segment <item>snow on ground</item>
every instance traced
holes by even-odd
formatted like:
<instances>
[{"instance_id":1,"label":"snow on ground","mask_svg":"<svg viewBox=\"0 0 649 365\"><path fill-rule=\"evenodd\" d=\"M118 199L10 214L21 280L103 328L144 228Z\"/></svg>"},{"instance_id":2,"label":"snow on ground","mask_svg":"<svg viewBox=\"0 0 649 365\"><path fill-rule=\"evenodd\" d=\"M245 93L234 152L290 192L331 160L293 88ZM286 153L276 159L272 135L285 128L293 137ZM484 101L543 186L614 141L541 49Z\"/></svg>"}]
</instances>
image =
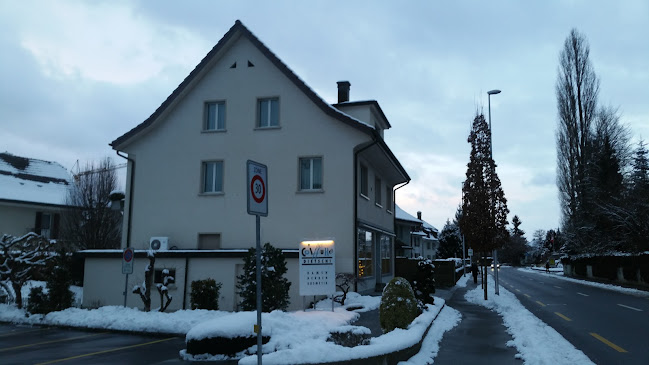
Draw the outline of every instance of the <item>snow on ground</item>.
<instances>
[{"instance_id":1,"label":"snow on ground","mask_svg":"<svg viewBox=\"0 0 649 365\"><path fill-rule=\"evenodd\" d=\"M467 292L465 298L472 303L484 306L498 313L503 319L508 332L514 338L508 342L506 346L514 346L519 352L518 356L523 359L525 363L536 364L594 364L582 351L577 349L555 330L543 322L526 309L513 294L501 286L499 291L500 295L495 295L494 284L488 285L488 300L484 301L484 290L478 287Z\"/></svg>"},{"instance_id":2,"label":"snow on ground","mask_svg":"<svg viewBox=\"0 0 649 365\"><path fill-rule=\"evenodd\" d=\"M641 290L630 288L622 287L617 285L595 282L573 278L563 276L563 271L558 274L554 273L550 274L554 278L590 286L619 292L644 297L649 297L649 292ZM529 272L541 275L549 275L544 271L540 271L532 269L526 268L519 268L518 270Z\"/></svg>"}]
</instances>

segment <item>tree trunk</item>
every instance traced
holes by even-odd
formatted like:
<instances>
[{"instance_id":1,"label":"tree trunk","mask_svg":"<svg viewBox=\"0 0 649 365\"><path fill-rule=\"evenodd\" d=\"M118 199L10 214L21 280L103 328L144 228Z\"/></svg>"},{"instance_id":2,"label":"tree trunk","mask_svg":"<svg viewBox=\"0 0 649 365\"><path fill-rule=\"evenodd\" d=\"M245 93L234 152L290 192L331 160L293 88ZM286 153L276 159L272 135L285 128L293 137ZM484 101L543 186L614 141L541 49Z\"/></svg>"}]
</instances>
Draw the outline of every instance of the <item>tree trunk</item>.
<instances>
[{"instance_id":1,"label":"tree trunk","mask_svg":"<svg viewBox=\"0 0 649 365\"><path fill-rule=\"evenodd\" d=\"M22 298L22 294L21 290L22 288L22 284L17 283L13 281L12 280L11 284L15 294L15 302L17 306L18 309L22 309L23 303Z\"/></svg>"}]
</instances>

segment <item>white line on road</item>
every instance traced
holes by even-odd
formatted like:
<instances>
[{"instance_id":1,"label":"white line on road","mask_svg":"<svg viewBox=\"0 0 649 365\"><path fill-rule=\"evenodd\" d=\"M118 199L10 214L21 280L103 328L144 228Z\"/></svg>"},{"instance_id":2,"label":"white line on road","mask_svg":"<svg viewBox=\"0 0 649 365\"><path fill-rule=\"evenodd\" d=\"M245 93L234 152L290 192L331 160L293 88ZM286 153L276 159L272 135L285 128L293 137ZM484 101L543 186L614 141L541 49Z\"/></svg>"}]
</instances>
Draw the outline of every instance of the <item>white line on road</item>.
<instances>
[{"instance_id":1,"label":"white line on road","mask_svg":"<svg viewBox=\"0 0 649 365\"><path fill-rule=\"evenodd\" d=\"M577 294L587 297L590 295L588 295L583 293L577 292Z\"/></svg>"},{"instance_id":2,"label":"white line on road","mask_svg":"<svg viewBox=\"0 0 649 365\"><path fill-rule=\"evenodd\" d=\"M623 307L637 311L641 312L644 310L636 308L628 306L621 304L616 304L619 306Z\"/></svg>"},{"instance_id":3,"label":"white line on road","mask_svg":"<svg viewBox=\"0 0 649 365\"><path fill-rule=\"evenodd\" d=\"M560 289L562 289L562 287L554 285L556 286L553 287Z\"/></svg>"}]
</instances>

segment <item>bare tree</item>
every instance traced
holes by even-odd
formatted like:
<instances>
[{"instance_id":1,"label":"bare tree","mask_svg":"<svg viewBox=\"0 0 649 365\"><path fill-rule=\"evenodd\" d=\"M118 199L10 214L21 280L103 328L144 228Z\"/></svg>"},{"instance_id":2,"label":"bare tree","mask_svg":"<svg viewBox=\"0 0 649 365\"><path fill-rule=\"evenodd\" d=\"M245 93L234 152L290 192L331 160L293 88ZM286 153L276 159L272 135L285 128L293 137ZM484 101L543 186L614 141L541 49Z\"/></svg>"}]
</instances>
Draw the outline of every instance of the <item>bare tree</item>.
<instances>
[{"instance_id":1,"label":"bare tree","mask_svg":"<svg viewBox=\"0 0 649 365\"><path fill-rule=\"evenodd\" d=\"M36 270L38 270L45 266L47 260L53 257L48 251L51 242L36 234L32 232L20 237L15 237L5 234L0 240L0 281L8 282L14 292L15 302L18 308L22 308L23 303L21 290L24 284L31 279Z\"/></svg>"},{"instance_id":2,"label":"bare tree","mask_svg":"<svg viewBox=\"0 0 649 365\"><path fill-rule=\"evenodd\" d=\"M111 158L106 158L97 165L93 163L88 163L83 171L76 175L74 183L67 196L67 205L72 207L64 212L63 219L62 237L75 244L82 249L111 248L120 248L122 218L121 213L110 208L110 194L117 189L117 176Z\"/></svg>"},{"instance_id":3,"label":"bare tree","mask_svg":"<svg viewBox=\"0 0 649 365\"><path fill-rule=\"evenodd\" d=\"M597 101L599 90L599 81L593 69L589 56L590 49L586 37L573 28L565 41L563 49L560 55L556 91L558 114L557 147L557 181L564 225L574 218L578 210L583 194L583 182L587 160L587 150L590 144L592 127L597 114Z\"/></svg>"}]
</instances>

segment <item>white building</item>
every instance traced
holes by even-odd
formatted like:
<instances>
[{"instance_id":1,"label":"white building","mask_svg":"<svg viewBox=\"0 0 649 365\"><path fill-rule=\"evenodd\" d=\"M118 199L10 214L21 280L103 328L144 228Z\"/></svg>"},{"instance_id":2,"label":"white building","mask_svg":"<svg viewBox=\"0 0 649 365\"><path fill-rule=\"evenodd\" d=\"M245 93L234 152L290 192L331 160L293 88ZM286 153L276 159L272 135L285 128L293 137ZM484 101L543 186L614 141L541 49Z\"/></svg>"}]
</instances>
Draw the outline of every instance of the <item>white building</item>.
<instances>
[{"instance_id":1,"label":"white building","mask_svg":"<svg viewBox=\"0 0 649 365\"><path fill-rule=\"evenodd\" d=\"M401 257L412 258L416 258L421 257L429 259L435 259L439 245L438 234L438 230L433 226L423 220L420 211L417 212L417 217L413 216L402 209L397 205L395 208L396 214L395 219L396 247L397 255Z\"/></svg>"},{"instance_id":2,"label":"white building","mask_svg":"<svg viewBox=\"0 0 649 365\"><path fill-rule=\"evenodd\" d=\"M169 250L157 253L156 269L171 269L177 282L170 292L175 298L169 309L188 308L191 281L210 277L223 284L219 304L223 310L237 310L236 276L240 274L247 249L255 246L255 217L247 214L246 161L251 160L267 165L268 217L261 217L261 240L284 250L289 268L291 310L303 307L298 291L298 245L302 240L334 238L336 246L336 272L355 273L359 278L357 291L372 291L388 282L394 274L394 188L409 181L409 176L383 140L383 132L391 126L376 100L349 102L350 82L338 82L338 101L331 106L317 95L238 20L200 63L149 118L110 144L121 156L128 156L127 188L122 246L136 248L135 273L129 276L127 306L141 306L141 300L129 291L134 285L143 281L146 261L143 250L148 248L152 237L162 237ZM85 251L84 306L123 304L124 279L116 280L121 274L121 251ZM160 304L154 295L153 307Z\"/></svg>"}]
</instances>

